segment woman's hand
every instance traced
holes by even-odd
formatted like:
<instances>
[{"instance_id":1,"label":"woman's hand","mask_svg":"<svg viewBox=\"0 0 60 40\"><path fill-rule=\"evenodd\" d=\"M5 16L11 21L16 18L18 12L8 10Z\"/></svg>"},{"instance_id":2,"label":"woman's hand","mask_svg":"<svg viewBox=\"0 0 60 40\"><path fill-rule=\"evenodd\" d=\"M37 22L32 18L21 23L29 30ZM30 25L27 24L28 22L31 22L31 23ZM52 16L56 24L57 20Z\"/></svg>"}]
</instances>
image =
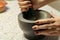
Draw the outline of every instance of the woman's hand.
<instances>
[{"instance_id":1,"label":"woman's hand","mask_svg":"<svg viewBox=\"0 0 60 40\"><path fill-rule=\"evenodd\" d=\"M60 17L58 17L54 14L53 13L51 14L53 18L48 19L38 20L36 21L36 25L35 25L31 28L33 29L35 34L37 35L41 35L52 36L60 36ZM41 31L41 29L42 29L42 30Z\"/></svg>"},{"instance_id":2,"label":"woman's hand","mask_svg":"<svg viewBox=\"0 0 60 40\"><path fill-rule=\"evenodd\" d=\"M34 0L33 2L33 6L32 6L31 1L28 1L24 0L26 1L20 0L18 0L19 7L20 7L22 12L24 12L28 11L31 6L33 7L34 10L37 10L40 6L40 5L39 1ZM44 0L40 0L40 2L44 2ZM34 2L35 1L37 2Z\"/></svg>"}]
</instances>

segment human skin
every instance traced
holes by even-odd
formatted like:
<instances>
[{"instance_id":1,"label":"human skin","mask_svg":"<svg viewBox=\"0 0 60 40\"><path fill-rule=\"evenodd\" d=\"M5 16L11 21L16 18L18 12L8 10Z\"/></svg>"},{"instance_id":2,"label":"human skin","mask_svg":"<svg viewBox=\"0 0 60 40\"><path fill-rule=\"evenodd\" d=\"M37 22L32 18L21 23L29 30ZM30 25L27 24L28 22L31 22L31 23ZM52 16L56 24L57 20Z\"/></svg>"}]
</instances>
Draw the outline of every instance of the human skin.
<instances>
[{"instance_id":1,"label":"human skin","mask_svg":"<svg viewBox=\"0 0 60 40\"><path fill-rule=\"evenodd\" d=\"M30 0L32 1L27 0L18 0L19 7L20 7L22 12L24 12L28 11L31 6L32 6L34 10L36 10L41 7L51 2L56 1L54 0ZM32 2L32 5L31 3Z\"/></svg>"},{"instance_id":2,"label":"human skin","mask_svg":"<svg viewBox=\"0 0 60 40\"><path fill-rule=\"evenodd\" d=\"M56 16L54 13L50 13L52 16L52 18L48 19L37 20L35 24L37 24L33 26L32 29L36 31L34 32L36 35L40 35L53 36L60 36L60 17ZM42 29L47 29L42 31L38 31L36 30L41 30ZM44 25L41 25L42 24Z\"/></svg>"},{"instance_id":3,"label":"human skin","mask_svg":"<svg viewBox=\"0 0 60 40\"><path fill-rule=\"evenodd\" d=\"M33 29L35 34L37 35L41 35L52 36L59 36L60 34L59 30L60 32L60 18L56 16L52 11L51 14L52 18L47 19L37 20L35 24L37 24L33 26L32 29ZM32 5L30 1L18 0L19 2L19 7L20 7L22 12L25 12L29 10L29 9ZM33 5L33 9L36 10L40 7L40 4L38 3L34 3ZM41 30L42 29L47 29L42 31L38 31L36 30ZM40 2L42 2L42 3L46 1L44 0ZM36 5L37 5L37 6L36 7ZM43 24L43 25L42 26L42 24Z\"/></svg>"}]
</instances>

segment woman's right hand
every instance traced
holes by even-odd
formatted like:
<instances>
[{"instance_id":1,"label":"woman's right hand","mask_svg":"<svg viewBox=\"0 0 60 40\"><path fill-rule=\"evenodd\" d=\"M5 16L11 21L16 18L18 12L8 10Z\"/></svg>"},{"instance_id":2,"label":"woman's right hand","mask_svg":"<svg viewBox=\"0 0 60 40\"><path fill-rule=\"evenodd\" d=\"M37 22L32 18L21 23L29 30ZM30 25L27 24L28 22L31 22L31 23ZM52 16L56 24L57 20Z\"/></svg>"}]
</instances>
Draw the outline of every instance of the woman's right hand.
<instances>
[{"instance_id":1,"label":"woman's right hand","mask_svg":"<svg viewBox=\"0 0 60 40\"><path fill-rule=\"evenodd\" d=\"M46 1L44 0L38 0L40 1L37 0L33 1L31 5L31 1L24 0L26 1L22 0L18 0L19 6L20 7L22 12L24 12L28 11L31 6L32 6L34 10L36 10ZM33 7L32 5L33 3Z\"/></svg>"},{"instance_id":2,"label":"woman's right hand","mask_svg":"<svg viewBox=\"0 0 60 40\"><path fill-rule=\"evenodd\" d=\"M31 1L28 0L18 0L19 3L19 6L20 6L22 12L28 11L29 9L32 6L34 10L38 10L38 8L39 8L53 1L55 1L55 0L31 0ZM32 4L31 4L31 1L32 1ZM32 5L33 4L33 5Z\"/></svg>"},{"instance_id":3,"label":"woman's right hand","mask_svg":"<svg viewBox=\"0 0 60 40\"><path fill-rule=\"evenodd\" d=\"M25 12L29 10L29 9L32 5L30 1L19 1L19 7L20 7L22 12Z\"/></svg>"}]
</instances>

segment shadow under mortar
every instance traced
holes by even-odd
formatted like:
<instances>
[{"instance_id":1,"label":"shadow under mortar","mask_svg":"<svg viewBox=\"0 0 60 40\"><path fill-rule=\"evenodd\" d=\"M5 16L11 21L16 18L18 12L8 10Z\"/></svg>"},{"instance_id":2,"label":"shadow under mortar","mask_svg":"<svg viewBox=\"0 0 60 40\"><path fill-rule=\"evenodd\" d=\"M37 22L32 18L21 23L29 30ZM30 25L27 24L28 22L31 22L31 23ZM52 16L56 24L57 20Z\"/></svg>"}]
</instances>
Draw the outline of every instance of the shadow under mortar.
<instances>
[{"instance_id":1,"label":"shadow under mortar","mask_svg":"<svg viewBox=\"0 0 60 40\"><path fill-rule=\"evenodd\" d=\"M46 11L41 10L37 10L29 9L29 11L21 13L18 15L18 19L19 25L22 30L24 33L24 35L27 39L32 40L41 40L46 36L42 35L36 36L34 33L33 29L32 31L32 26L36 25L35 24L35 21L38 20L42 19L51 18L51 15Z\"/></svg>"}]
</instances>

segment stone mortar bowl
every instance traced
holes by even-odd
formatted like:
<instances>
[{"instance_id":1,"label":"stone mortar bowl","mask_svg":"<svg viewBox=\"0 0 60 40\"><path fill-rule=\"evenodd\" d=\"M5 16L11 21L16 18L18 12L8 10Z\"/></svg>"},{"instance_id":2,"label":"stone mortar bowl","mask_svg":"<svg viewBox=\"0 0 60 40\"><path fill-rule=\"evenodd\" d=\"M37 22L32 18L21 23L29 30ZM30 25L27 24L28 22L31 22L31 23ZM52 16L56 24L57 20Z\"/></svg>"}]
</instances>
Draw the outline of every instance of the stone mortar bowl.
<instances>
[{"instance_id":1,"label":"stone mortar bowl","mask_svg":"<svg viewBox=\"0 0 60 40\"><path fill-rule=\"evenodd\" d=\"M28 39L35 40L43 39L45 36L41 35L37 36L35 35L33 29L32 31L32 26L36 25L35 24L35 22L36 20L29 20L24 18L22 13L21 12L18 16L18 19L19 25L23 32L25 37ZM38 18L37 21L39 19L43 19L50 18L52 16L46 11L42 10L38 10L36 11L37 15L36 17Z\"/></svg>"}]
</instances>

